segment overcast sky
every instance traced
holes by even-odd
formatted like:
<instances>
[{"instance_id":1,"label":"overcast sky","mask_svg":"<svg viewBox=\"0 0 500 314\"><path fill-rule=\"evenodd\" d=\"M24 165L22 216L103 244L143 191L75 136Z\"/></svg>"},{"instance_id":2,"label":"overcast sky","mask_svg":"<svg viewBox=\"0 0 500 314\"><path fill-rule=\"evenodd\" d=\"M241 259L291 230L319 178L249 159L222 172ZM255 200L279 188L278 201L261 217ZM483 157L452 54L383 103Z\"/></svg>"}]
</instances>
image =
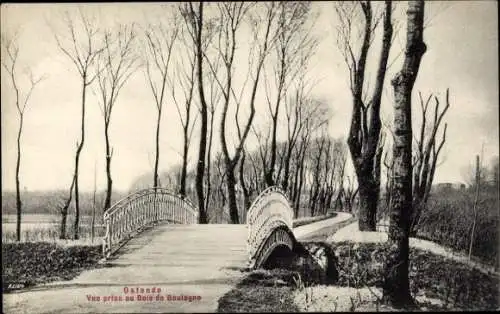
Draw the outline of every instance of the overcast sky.
<instances>
[{"instance_id":1,"label":"overcast sky","mask_svg":"<svg viewBox=\"0 0 500 314\"><path fill-rule=\"evenodd\" d=\"M426 3L427 25L423 35L428 48L423 58L414 91L414 116L417 112L416 91L420 90L425 95L434 93L442 98L446 89L450 89L451 107L445 118L449 128L443 154L443 162L436 171L435 182L454 182L463 181L462 169L473 161L474 155L480 152L483 142L486 161L498 153L498 64L497 1L436 2ZM80 135L80 81L74 65L58 50L47 20L56 22L62 9L75 10L77 4L2 4L1 9L2 32L20 27L19 44L20 48L19 65L31 67L36 76L44 74L48 77L34 91L26 114L22 143L21 185L28 190L64 189L69 187L74 164L75 144ZM133 75L118 98L111 125L111 140L114 151L112 170L115 189L126 191L137 177L153 170L154 155L155 107L143 70ZM312 62L310 76L318 79L312 94L330 104L333 114L329 130L334 137L346 137L350 120L351 104L346 67L335 43L335 16L333 4L328 2L315 2L313 8L320 13L314 33L323 39ZM81 159L81 190L92 190L96 163L98 189L105 186L103 123L100 111L91 90L89 90L86 140ZM13 101L12 89L2 69L1 103L2 117L2 190L13 190L15 186L15 143L18 121ZM162 124L160 171L182 162L180 153L182 141L179 119L174 105L167 102ZM106 21L132 22L142 23L159 12L159 4L114 4L83 5L90 11L99 12ZM398 68L398 61L389 70L382 109L384 119L392 119L392 91L388 83ZM390 54L394 57L404 44L406 29L401 29ZM256 119L261 119L265 113L265 107L261 105ZM240 61L237 66L246 69L247 65ZM404 10L406 3L397 3ZM191 162L195 159L193 146ZM245 34L240 34L242 42Z\"/></svg>"}]
</instances>

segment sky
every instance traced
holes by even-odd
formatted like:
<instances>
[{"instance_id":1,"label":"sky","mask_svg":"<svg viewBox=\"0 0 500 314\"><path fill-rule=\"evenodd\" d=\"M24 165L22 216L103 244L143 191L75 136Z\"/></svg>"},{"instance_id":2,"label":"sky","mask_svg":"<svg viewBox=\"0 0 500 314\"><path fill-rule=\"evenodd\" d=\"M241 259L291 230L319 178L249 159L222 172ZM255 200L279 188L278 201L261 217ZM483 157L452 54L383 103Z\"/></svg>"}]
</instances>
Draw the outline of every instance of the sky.
<instances>
[{"instance_id":1,"label":"sky","mask_svg":"<svg viewBox=\"0 0 500 314\"><path fill-rule=\"evenodd\" d=\"M464 182L462 169L471 163L484 145L484 157L486 162L498 153L499 131L498 124L498 32L497 1L434 1L426 4L426 25L424 39L428 48L423 58L414 90L413 114L418 124L417 92L421 91L424 96L434 93L444 102L445 89L450 89L450 108L444 119L448 123L447 138L440 164L436 171L435 182ZM1 32L19 29L19 68L30 67L36 76L44 75L45 79L34 90L26 112L22 137L21 188L27 190L69 189L74 163L75 144L80 136L80 81L78 73L67 57L58 50L49 22L56 26L64 9L74 13L78 4L1 4ZM127 191L138 177L152 171L154 158L155 106L143 70L139 70L130 79L119 96L112 118L110 135L113 148L112 174L115 190ZM329 104L332 113L328 130L333 137L345 138L348 131L352 106L346 66L336 44L335 13L332 2L314 2L313 7L319 14L313 33L322 39L312 60L308 75L317 81L311 94ZM91 191L94 187L94 172L98 191L105 187L103 120L93 92L89 89L86 122L86 140L81 159L80 185L82 190ZM1 88L2 190L13 190L15 186L16 136L19 121L13 100L13 90L2 68ZM158 3L110 3L106 4L82 4L85 11L100 14L101 21L126 23L133 22L144 25L145 21L151 21L161 13ZM163 115L160 145L160 172L181 162L182 135L178 114L171 101L167 101ZM390 59L395 61L388 70L382 106L382 118L389 122L392 118L392 92L389 82L398 69L402 57L398 57L405 41L405 27L403 23L393 44ZM259 94L256 119L257 124L264 119L267 109ZM236 64L238 73L246 73L249 65L242 54ZM198 139L195 135L190 152L190 164L194 161ZM394 17L403 22L405 3L398 3L400 13ZM239 38L244 46L248 39L243 31ZM214 136L214 148L219 149L219 138ZM28 86L25 79L20 82L23 91ZM255 145L255 138L249 137L249 146ZM376 44L372 51L379 53Z\"/></svg>"}]
</instances>

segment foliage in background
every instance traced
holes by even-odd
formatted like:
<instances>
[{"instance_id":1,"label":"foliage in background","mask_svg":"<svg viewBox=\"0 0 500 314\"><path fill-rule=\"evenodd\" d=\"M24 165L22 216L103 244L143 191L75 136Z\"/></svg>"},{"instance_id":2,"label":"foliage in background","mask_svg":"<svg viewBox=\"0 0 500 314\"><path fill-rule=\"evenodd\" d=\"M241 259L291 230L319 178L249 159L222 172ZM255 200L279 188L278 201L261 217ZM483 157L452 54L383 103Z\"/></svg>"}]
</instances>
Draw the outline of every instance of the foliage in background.
<instances>
[{"instance_id":1,"label":"foliage in background","mask_svg":"<svg viewBox=\"0 0 500 314\"><path fill-rule=\"evenodd\" d=\"M435 187L421 216L416 237L429 240L463 253L467 253L469 248L471 231L474 219L473 203L474 199L474 187L456 189L452 187L445 186L443 187ZM500 269L499 253L500 241L498 227L500 223L499 200L499 192L498 187L491 183L482 187L476 220L476 226L472 249L472 257ZM382 222L388 217L386 205L382 199L378 216L378 221L385 225L388 221Z\"/></svg>"},{"instance_id":2,"label":"foliage in background","mask_svg":"<svg viewBox=\"0 0 500 314\"><path fill-rule=\"evenodd\" d=\"M467 252L474 218L473 206L474 194L473 189L459 191L451 189L436 193L430 198L429 203L419 225L417 237L424 238L459 251ZM492 187L483 190L478 209L474 240L473 243L472 255L491 265L494 265L498 269L500 265L498 252L499 244L499 231L498 227L500 222L498 190Z\"/></svg>"}]
</instances>

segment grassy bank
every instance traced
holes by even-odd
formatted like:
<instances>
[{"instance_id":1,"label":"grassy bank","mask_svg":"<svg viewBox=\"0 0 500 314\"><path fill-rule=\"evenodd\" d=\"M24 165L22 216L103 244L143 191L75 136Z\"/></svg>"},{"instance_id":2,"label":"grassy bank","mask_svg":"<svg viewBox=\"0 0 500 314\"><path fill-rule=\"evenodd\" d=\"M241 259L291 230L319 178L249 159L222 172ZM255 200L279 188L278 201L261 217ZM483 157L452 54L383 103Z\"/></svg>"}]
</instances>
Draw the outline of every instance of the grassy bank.
<instances>
[{"instance_id":1,"label":"grassy bank","mask_svg":"<svg viewBox=\"0 0 500 314\"><path fill-rule=\"evenodd\" d=\"M102 257L102 248L100 245L70 246L65 246L44 242L39 242L31 243L28 242L24 243L2 243L2 273L3 291L6 292L19 288L23 288L45 283L62 280L69 280L75 277L84 270L97 267L97 263Z\"/></svg>"},{"instance_id":2,"label":"grassy bank","mask_svg":"<svg viewBox=\"0 0 500 314\"><path fill-rule=\"evenodd\" d=\"M323 286L299 287L293 279L296 274L288 270L256 271L251 273L234 288L219 300L219 312L293 311L311 309L318 311L331 311L335 309L343 309L352 310L352 307L361 307L365 310L381 309L380 299L355 301L359 294L360 289L366 288L376 290L381 287L383 276L383 267L388 248L386 244L360 244L343 242L332 245L338 259L339 279L333 286ZM431 253L416 249L410 249L410 283L412 294L423 311L429 309L428 299L436 299L440 301L438 305L433 305L433 310L496 310L500 305L498 291L500 283L498 276L484 274L468 266ZM345 297L348 306L333 307L335 302L340 302L338 298L345 290L352 294ZM318 296L325 291L329 292L325 295Z\"/></svg>"},{"instance_id":3,"label":"grassy bank","mask_svg":"<svg viewBox=\"0 0 500 314\"><path fill-rule=\"evenodd\" d=\"M275 269L277 270L257 270L248 274L237 286L223 296L218 302L218 312L228 313L243 312L288 312L292 313L298 311L298 307L294 305L293 292L294 288L293 283L293 277L295 273L287 270Z\"/></svg>"}]
</instances>

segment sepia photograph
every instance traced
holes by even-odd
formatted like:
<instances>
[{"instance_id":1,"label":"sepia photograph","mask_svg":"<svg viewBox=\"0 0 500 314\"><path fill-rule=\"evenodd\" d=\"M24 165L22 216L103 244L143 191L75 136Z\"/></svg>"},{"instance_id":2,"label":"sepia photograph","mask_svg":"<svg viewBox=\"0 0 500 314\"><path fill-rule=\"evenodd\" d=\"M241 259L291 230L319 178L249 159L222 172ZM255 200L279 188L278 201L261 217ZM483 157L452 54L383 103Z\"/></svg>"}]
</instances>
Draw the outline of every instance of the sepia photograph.
<instances>
[{"instance_id":1,"label":"sepia photograph","mask_svg":"<svg viewBox=\"0 0 500 314\"><path fill-rule=\"evenodd\" d=\"M462 1L253 1L45 3L4 3L0 4L1 53L2 313L193 313L435 311L500 311L500 246L498 2L490 0Z\"/></svg>"}]
</instances>

